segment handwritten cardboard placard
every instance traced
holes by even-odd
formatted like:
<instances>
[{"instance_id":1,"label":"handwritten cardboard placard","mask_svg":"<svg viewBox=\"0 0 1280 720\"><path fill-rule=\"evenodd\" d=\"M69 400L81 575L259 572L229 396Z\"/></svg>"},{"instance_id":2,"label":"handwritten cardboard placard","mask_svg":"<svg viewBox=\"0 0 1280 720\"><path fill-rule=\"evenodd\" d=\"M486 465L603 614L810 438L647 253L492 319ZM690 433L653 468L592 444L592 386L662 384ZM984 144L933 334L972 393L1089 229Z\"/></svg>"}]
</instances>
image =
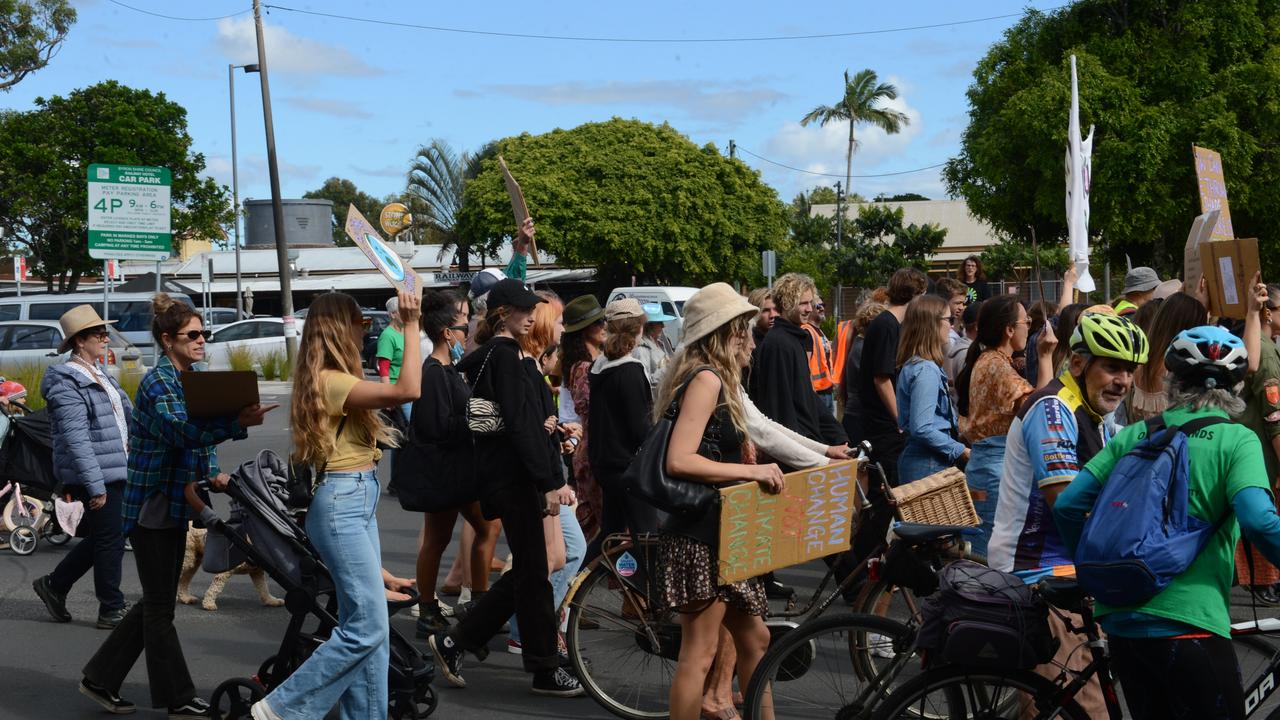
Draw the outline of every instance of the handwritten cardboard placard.
<instances>
[{"instance_id":1,"label":"handwritten cardboard placard","mask_svg":"<svg viewBox=\"0 0 1280 720\"><path fill-rule=\"evenodd\" d=\"M508 194L510 198L516 223L517 229L523 226L524 222L530 215L529 211L520 186L511 173L503 157L499 154L498 159ZM536 240L532 240L530 248L532 261L535 266L539 264L537 251Z\"/></svg>"},{"instance_id":2,"label":"handwritten cardboard placard","mask_svg":"<svg viewBox=\"0 0 1280 720\"><path fill-rule=\"evenodd\" d=\"M1244 238L1227 241L1213 241L1204 243L1199 246L1200 257L1208 287L1210 315L1243 320L1246 316L1250 281L1260 269L1257 238Z\"/></svg>"},{"instance_id":3,"label":"handwritten cardboard placard","mask_svg":"<svg viewBox=\"0 0 1280 720\"><path fill-rule=\"evenodd\" d=\"M1232 240L1234 236L1223 167L1220 154L1213 150L1192 145L1202 212L1208 212L1212 210L1220 210L1220 214L1212 233L1213 240Z\"/></svg>"},{"instance_id":4,"label":"handwritten cardboard placard","mask_svg":"<svg viewBox=\"0 0 1280 720\"><path fill-rule=\"evenodd\" d=\"M346 233L363 252L370 261L396 289L412 294L420 294L422 287L419 277L378 234L378 233L352 203L349 207L345 229Z\"/></svg>"},{"instance_id":5,"label":"handwritten cardboard placard","mask_svg":"<svg viewBox=\"0 0 1280 720\"><path fill-rule=\"evenodd\" d=\"M1200 260L1199 245L1210 240L1213 229L1216 225L1220 210L1212 210L1196 217L1189 233L1184 249L1184 267L1183 286L1189 294L1195 292L1203 272Z\"/></svg>"},{"instance_id":6,"label":"handwritten cardboard placard","mask_svg":"<svg viewBox=\"0 0 1280 720\"><path fill-rule=\"evenodd\" d=\"M852 518L857 502L857 461L846 461L784 475L785 489L777 495L765 494L756 483L752 483L721 489L721 520L719 538L719 572L722 583L734 582L757 576L769 571L798 564L849 549L852 535Z\"/></svg>"}]
</instances>

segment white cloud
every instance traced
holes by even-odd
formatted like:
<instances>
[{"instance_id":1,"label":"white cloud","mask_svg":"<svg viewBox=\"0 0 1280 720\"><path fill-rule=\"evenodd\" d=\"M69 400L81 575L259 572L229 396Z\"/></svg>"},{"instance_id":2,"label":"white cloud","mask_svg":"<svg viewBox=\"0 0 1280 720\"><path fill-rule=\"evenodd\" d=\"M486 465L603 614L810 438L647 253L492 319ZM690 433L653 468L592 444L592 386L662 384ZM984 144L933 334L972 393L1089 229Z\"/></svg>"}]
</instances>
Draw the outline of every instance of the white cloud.
<instances>
[{"instance_id":1,"label":"white cloud","mask_svg":"<svg viewBox=\"0 0 1280 720\"><path fill-rule=\"evenodd\" d=\"M334 117L364 119L374 117L372 113L349 101L331 100L319 98L297 97L287 97L283 101L292 106L305 110Z\"/></svg>"},{"instance_id":2,"label":"white cloud","mask_svg":"<svg viewBox=\"0 0 1280 720\"><path fill-rule=\"evenodd\" d=\"M524 84L500 84L486 86L479 90L457 90L454 94L460 97L482 97L487 94L497 94L551 106L586 105L602 106L625 105L674 108L693 119L736 122L752 113L786 98L784 93L754 81L721 82L697 80L654 80L650 81L614 81L601 83L567 82L540 85Z\"/></svg>"},{"instance_id":3,"label":"white cloud","mask_svg":"<svg viewBox=\"0 0 1280 720\"><path fill-rule=\"evenodd\" d=\"M281 26L264 25L264 35L269 71L275 73L307 75L368 76L382 74L381 70L367 64L344 48L297 36ZM252 17L238 17L219 20L215 45L222 54L236 64L257 62L256 34Z\"/></svg>"}]
</instances>

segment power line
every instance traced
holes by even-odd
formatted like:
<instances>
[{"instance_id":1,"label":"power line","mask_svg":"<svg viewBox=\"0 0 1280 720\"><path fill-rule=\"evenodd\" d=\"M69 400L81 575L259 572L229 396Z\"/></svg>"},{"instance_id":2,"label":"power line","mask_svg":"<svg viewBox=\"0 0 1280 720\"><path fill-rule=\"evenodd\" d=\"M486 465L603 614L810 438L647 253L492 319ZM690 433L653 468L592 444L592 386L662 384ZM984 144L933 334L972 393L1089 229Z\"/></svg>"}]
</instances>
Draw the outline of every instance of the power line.
<instances>
[{"instance_id":1,"label":"power line","mask_svg":"<svg viewBox=\"0 0 1280 720\"><path fill-rule=\"evenodd\" d=\"M793 171L813 175L828 177L842 178L847 177L843 174L827 173L807 170L782 163L756 154L738 144L736 149L760 160ZM928 166L907 170L875 174L857 175L848 176L854 179L870 179L904 175L916 173L943 167L947 164L943 162Z\"/></svg>"},{"instance_id":2,"label":"power line","mask_svg":"<svg viewBox=\"0 0 1280 720\"><path fill-rule=\"evenodd\" d=\"M972 24L1024 16L1022 12L924 25L833 33L767 36L683 38L669 37L629 37L550 35L473 29L430 25L329 13L270 4L265 4L265 8L337 20L438 32L522 39L583 42L681 44L762 42L811 40L841 38L907 32ZM1068 7L1063 5L1041 10L1050 12Z\"/></svg>"},{"instance_id":3,"label":"power line","mask_svg":"<svg viewBox=\"0 0 1280 720\"><path fill-rule=\"evenodd\" d=\"M169 20L182 21L213 21L225 19L251 12L251 9L247 9L225 15L212 17L188 17L174 16L151 11L126 4L117 0L107 0L113 4L140 13Z\"/></svg>"}]
</instances>

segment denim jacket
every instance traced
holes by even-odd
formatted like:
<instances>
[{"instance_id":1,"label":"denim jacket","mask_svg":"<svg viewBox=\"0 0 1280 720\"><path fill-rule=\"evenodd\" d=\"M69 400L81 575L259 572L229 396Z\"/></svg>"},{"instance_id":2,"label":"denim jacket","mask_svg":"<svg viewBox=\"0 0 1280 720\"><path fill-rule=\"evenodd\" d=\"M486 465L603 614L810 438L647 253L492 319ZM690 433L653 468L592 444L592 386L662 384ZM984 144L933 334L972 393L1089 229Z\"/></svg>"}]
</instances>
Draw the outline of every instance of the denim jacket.
<instances>
[{"instance_id":1,"label":"denim jacket","mask_svg":"<svg viewBox=\"0 0 1280 720\"><path fill-rule=\"evenodd\" d=\"M896 390L899 428L907 435L907 442L933 451L950 461L956 460L966 447L956 439L958 435L957 422L948 390L947 378L942 368L933 362L915 355L904 364L899 373Z\"/></svg>"}]
</instances>

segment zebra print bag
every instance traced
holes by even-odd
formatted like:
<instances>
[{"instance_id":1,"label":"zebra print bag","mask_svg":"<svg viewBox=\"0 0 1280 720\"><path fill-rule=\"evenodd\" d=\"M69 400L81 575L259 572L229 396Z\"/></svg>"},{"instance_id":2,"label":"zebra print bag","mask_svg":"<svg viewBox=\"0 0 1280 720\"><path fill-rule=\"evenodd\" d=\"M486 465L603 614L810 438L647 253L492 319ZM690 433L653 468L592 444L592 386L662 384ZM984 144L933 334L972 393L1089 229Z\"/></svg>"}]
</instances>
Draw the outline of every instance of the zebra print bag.
<instances>
[{"instance_id":1,"label":"zebra print bag","mask_svg":"<svg viewBox=\"0 0 1280 720\"><path fill-rule=\"evenodd\" d=\"M467 424L473 435L492 435L504 431L505 425L499 405L495 402L487 399L473 396L467 399L466 408ZM492 347L485 358L472 386L472 392L482 376L493 351Z\"/></svg>"}]
</instances>

